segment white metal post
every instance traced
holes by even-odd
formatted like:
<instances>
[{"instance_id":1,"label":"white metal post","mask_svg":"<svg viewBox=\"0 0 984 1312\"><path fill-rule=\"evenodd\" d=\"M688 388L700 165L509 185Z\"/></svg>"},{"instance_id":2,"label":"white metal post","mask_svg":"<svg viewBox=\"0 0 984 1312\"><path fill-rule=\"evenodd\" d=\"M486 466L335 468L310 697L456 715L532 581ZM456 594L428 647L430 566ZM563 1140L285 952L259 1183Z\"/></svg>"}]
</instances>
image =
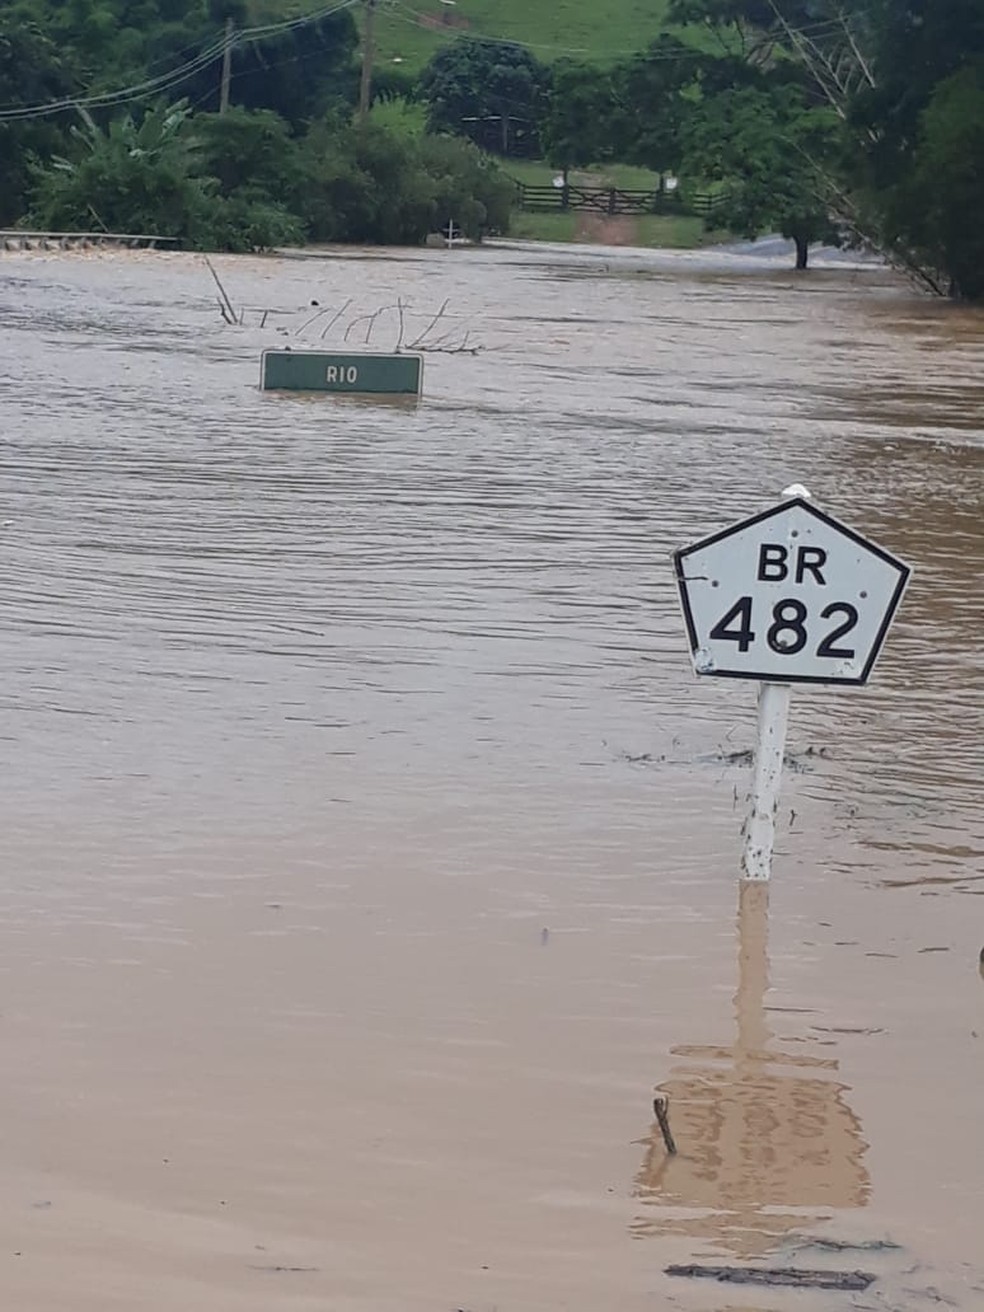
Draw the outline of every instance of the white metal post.
<instances>
[{"instance_id":1,"label":"white metal post","mask_svg":"<svg viewBox=\"0 0 984 1312\"><path fill-rule=\"evenodd\" d=\"M775 831L775 821L780 789L791 689L789 685L765 682L760 685L758 705L758 730L750 811L745 824L745 840L742 861L742 879L766 882L770 877Z\"/></svg>"}]
</instances>

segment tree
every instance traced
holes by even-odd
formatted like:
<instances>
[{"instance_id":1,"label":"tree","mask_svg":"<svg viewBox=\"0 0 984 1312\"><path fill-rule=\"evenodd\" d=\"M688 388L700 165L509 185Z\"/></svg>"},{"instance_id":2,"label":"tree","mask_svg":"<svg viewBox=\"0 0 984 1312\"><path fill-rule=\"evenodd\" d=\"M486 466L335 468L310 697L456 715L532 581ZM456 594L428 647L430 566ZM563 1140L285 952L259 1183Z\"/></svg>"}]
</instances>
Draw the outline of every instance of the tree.
<instances>
[{"instance_id":1,"label":"tree","mask_svg":"<svg viewBox=\"0 0 984 1312\"><path fill-rule=\"evenodd\" d=\"M58 100L74 91L75 79L62 53L37 25L13 15L0 16L0 105L6 109ZM0 225L10 224L22 216L30 183L29 161L36 156L45 156L62 146L62 132L54 121L42 118L0 119Z\"/></svg>"},{"instance_id":2,"label":"tree","mask_svg":"<svg viewBox=\"0 0 984 1312\"><path fill-rule=\"evenodd\" d=\"M501 171L497 164L478 150L473 143L449 136L429 135L417 140L417 163L433 183L434 217L431 230L442 230L450 220L471 240L481 240L485 235L507 233L515 193L513 183Z\"/></svg>"},{"instance_id":3,"label":"tree","mask_svg":"<svg viewBox=\"0 0 984 1312\"><path fill-rule=\"evenodd\" d=\"M76 147L75 158L55 158L47 167L38 169L31 219L43 228L87 231L97 227L109 231L175 237L190 246L204 249L252 250L304 241L304 225L273 190L273 175L267 178L268 192L259 183L224 187L207 172L206 150L187 105L160 104L138 119L128 114L101 130L92 120L71 134Z\"/></svg>"},{"instance_id":4,"label":"tree","mask_svg":"<svg viewBox=\"0 0 984 1312\"><path fill-rule=\"evenodd\" d=\"M463 38L438 50L422 72L417 92L427 106L429 130L468 136L480 143L487 139L482 127L494 121L497 148L504 156L515 152L524 135L536 134L546 106L549 70L524 48L510 44Z\"/></svg>"},{"instance_id":5,"label":"tree","mask_svg":"<svg viewBox=\"0 0 984 1312\"><path fill-rule=\"evenodd\" d=\"M672 36L664 35L642 53L622 63L615 72L617 120L613 130L621 146L621 158L660 173L675 170L679 165L682 146L681 130L690 112L691 102L684 93L692 85L699 62L695 51Z\"/></svg>"},{"instance_id":6,"label":"tree","mask_svg":"<svg viewBox=\"0 0 984 1312\"><path fill-rule=\"evenodd\" d=\"M552 166L561 169L566 177L570 169L606 159L612 154L614 137L612 123L615 107L615 93L611 73L594 65L565 61L554 67L544 115L541 122L540 139L546 157Z\"/></svg>"},{"instance_id":7,"label":"tree","mask_svg":"<svg viewBox=\"0 0 984 1312\"><path fill-rule=\"evenodd\" d=\"M297 146L284 119L271 110L250 110L234 106L224 115L199 113L193 120L192 131L202 172L216 179L222 195L247 192L292 200L301 182L301 169Z\"/></svg>"},{"instance_id":8,"label":"tree","mask_svg":"<svg viewBox=\"0 0 984 1312\"><path fill-rule=\"evenodd\" d=\"M911 152L911 166L895 184L887 187L882 197L885 227L889 237L913 250L923 265L932 269L939 284L953 298L984 300L984 167L984 67L966 67L937 83L918 122L915 145Z\"/></svg>"},{"instance_id":9,"label":"tree","mask_svg":"<svg viewBox=\"0 0 984 1312\"><path fill-rule=\"evenodd\" d=\"M830 217L824 175L819 161L829 156L839 131L836 117L830 110L805 106L801 91L794 85L762 83L733 86L708 96L695 106L683 133L684 168L688 176L722 184L722 202L713 215L715 223L752 238L765 230L777 230L795 242L797 270L807 268L809 246L818 240L838 241L838 233Z\"/></svg>"},{"instance_id":10,"label":"tree","mask_svg":"<svg viewBox=\"0 0 984 1312\"><path fill-rule=\"evenodd\" d=\"M933 290L976 299L983 294L972 269L979 264L979 246L973 225L967 222L967 203L979 204L973 151L980 149L976 128L981 110L976 89L984 66L984 3L980 0L674 0L671 12L678 21L700 22L714 32L728 56L764 71L784 65L802 68L813 103L825 103L844 124L840 157L824 160L825 183L840 220Z\"/></svg>"},{"instance_id":11,"label":"tree","mask_svg":"<svg viewBox=\"0 0 984 1312\"><path fill-rule=\"evenodd\" d=\"M232 54L232 102L246 108L274 110L296 130L336 108L355 105L358 80L354 58L358 42L358 33L351 12L346 9L322 17L301 27L244 42L235 47Z\"/></svg>"},{"instance_id":12,"label":"tree","mask_svg":"<svg viewBox=\"0 0 984 1312\"><path fill-rule=\"evenodd\" d=\"M41 228L87 231L97 227L110 231L185 237L201 227L210 189L194 168L196 147L187 130L189 112L186 105L160 105L136 119L129 115L113 121L105 131L90 120L83 129L72 128L72 136L77 146L76 159L57 158L39 174L33 197L32 218Z\"/></svg>"},{"instance_id":13,"label":"tree","mask_svg":"<svg viewBox=\"0 0 984 1312\"><path fill-rule=\"evenodd\" d=\"M303 191L302 210L315 241L367 241L394 244L417 244L452 220L470 237L477 240L487 233L506 230L513 197L513 185L472 143L448 136L414 136L382 127L371 119L360 130L335 118L314 126L302 145L306 180Z\"/></svg>"},{"instance_id":14,"label":"tree","mask_svg":"<svg viewBox=\"0 0 984 1312\"><path fill-rule=\"evenodd\" d=\"M190 129L196 145L196 168L212 182L206 220L201 229L191 234L198 243L234 251L248 251L301 243L305 236L304 223L298 215L298 195L304 183L298 143L291 137L287 123L271 110L249 110L233 107L224 114L196 115Z\"/></svg>"}]
</instances>

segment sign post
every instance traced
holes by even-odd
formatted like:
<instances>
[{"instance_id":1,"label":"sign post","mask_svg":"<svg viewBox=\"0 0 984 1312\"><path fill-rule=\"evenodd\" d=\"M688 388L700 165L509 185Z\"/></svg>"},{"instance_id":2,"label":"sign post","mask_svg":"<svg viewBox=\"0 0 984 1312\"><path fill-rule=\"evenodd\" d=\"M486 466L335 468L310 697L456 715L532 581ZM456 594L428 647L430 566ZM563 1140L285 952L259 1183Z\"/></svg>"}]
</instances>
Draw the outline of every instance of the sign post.
<instances>
[{"instance_id":1,"label":"sign post","mask_svg":"<svg viewBox=\"0 0 984 1312\"><path fill-rule=\"evenodd\" d=\"M793 484L778 505L674 553L675 570L695 672L698 676L753 679L761 682L751 808L746 823L741 877L751 880L769 879L792 683L862 685L867 682L912 572L908 565L814 506L806 489Z\"/></svg>"},{"instance_id":2,"label":"sign post","mask_svg":"<svg viewBox=\"0 0 984 1312\"><path fill-rule=\"evenodd\" d=\"M758 733L754 762L754 775L750 810L745 824L742 863L742 879L764 881L769 879L775 831L775 819L779 798L791 689L789 685L763 682L759 690L758 707Z\"/></svg>"}]
</instances>

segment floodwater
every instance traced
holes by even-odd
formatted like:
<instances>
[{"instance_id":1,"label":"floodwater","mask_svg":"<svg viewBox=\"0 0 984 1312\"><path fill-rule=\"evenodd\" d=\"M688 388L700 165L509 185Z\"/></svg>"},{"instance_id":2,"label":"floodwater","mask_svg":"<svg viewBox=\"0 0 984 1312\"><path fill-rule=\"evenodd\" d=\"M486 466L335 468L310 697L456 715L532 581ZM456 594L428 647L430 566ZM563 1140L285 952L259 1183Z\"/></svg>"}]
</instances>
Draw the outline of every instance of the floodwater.
<instances>
[{"instance_id":1,"label":"floodwater","mask_svg":"<svg viewBox=\"0 0 984 1312\"><path fill-rule=\"evenodd\" d=\"M984 316L921 298L881 269L838 264L801 277L755 256L504 248L215 261L241 325L224 323L203 260L177 254L7 254L0 259L0 514L3 785L0 795L0 1213L2 1305L34 1312L643 1312L984 1307L984 979L984 671L981 576L984 569ZM915 577L868 689L795 689L773 885L737 897L739 837L755 718L754 686L692 678L670 570L671 550L769 504L789 482L914 565ZM427 335L425 397L419 408L259 394L255 385L263 346L395 346ZM669 1263L747 1263L869 1270L880 1278L865 1295L758 1290L664 1275ZM666 1093L679 1154L667 1160L651 1108L655 1089Z\"/></svg>"}]
</instances>

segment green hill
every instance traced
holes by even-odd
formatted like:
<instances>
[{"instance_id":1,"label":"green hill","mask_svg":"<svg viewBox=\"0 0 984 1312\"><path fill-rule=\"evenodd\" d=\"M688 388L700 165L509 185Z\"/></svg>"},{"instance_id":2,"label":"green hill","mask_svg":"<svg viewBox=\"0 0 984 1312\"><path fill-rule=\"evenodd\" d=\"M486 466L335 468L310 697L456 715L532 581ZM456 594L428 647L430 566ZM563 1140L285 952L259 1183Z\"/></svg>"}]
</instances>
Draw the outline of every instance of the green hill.
<instances>
[{"instance_id":1,"label":"green hill","mask_svg":"<svg viewBox=\"0 0 984 1312\"><path fill-rule=\"evenodd\" d=\"M667 0L609 0L601 5L595 0L376 0L376 42L379 65L393 64L416 73L442 44L466 34L515 41L529 47L545 63L567 56L601 63L642 49L664 29Z\"/></svg>"}]
</instances>

